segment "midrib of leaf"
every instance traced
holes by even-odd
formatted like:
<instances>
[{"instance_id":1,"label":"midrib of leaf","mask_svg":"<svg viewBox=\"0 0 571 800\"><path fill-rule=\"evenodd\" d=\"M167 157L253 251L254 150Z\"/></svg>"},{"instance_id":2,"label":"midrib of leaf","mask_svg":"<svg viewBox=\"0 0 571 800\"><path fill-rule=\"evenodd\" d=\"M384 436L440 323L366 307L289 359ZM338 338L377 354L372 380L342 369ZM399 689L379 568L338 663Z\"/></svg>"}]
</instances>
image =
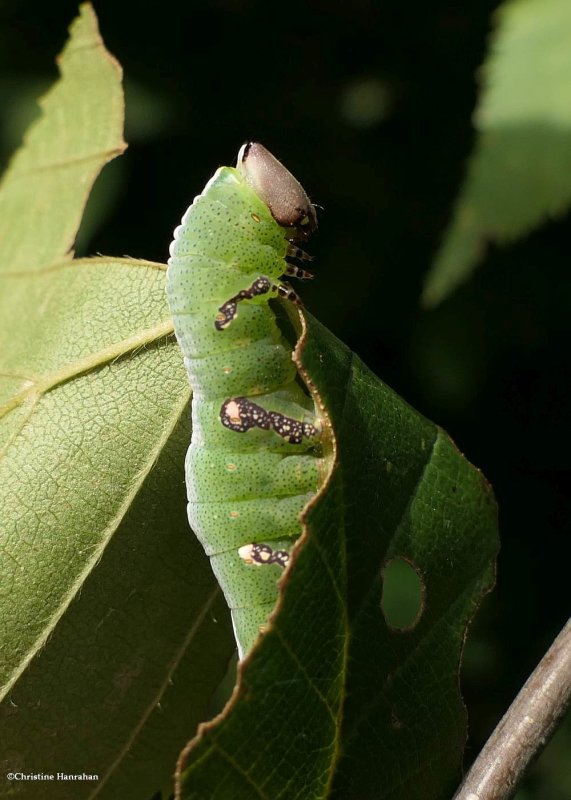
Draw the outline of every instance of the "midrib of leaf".
<instances>
[{"instance_id":1,"label":"midrib of leaf","mask_svg":"<svg viewBox=\"0 0 571 800\"><path fill-rule=\"evenodd\" d=\"M168 319L141 331L74 362L69 363L62 368L40 378L27 376L28 386L0 405L0 420L11 411L21 405L27 400L31 400L34 405L47 392L72 379L113 361L137 349L174 333L172 320ZM166 266L157 262L139 261L106 257L99 257L65 261L50 265L42 270L27 271L21 270L14 272L3 273L1 277L24 278L32 274L36 276L43 273L68 268L76 269L83 264L106 263L111 262L129 267L149 267L153 269L165 270ZM13 435L4 449L0 453L0 459L7 448L14 439ZM22 424L29 418L28 414Z\"/></svg>"},{"instance_id":2,"label":"midrib of leaf","mask_svg":"<svg viewBox=\"0 0 571 800\"><path fill-rule=\"evenodd\" d=\"M100 559L110 539L130 508L144 481L156 462L172 433L190 399L191 391L189 386L188 391L183 394L179 402L173 408L170 425L164 429L163 433L149 453L146 462L133 482L130 489L125 495L123 502L115 516L103 528L99 546L94 549L91 557L63 597L62 603L54 611L49 622L26 656L14 671L0 692L0 702L2 701L45 643L74 598L81 589L91 571Z\"/></svg>"},{"instance_id":3,"label":"midrib of leaf","mask_svg":"<svg viewBox=\"0 0 571 800\"><path fill-rule=\"evenodd\" d=\"M434 438L427 452L427 456L421 471L406 503L403 507L398 524L394 528L387 545L387 556L390 552L392 544L401 531L401 526L418 494L421 486L426 478L426 474L436 450L437 445L441 438L446 435L437 426ZM367 706L359 716L354 720L350 730L346 732L344 739L345 746L358 734L360 729L369 718L377 705L381 700L380 695L376 701ZM447 608L441 618L437 619L434 623L416 643L414 647L398 665L393 671L394 676L401 672L410 659L414 656L426 637L433 635L435 629L446 616L449 610ZM368 598L372 592L377 591L373 583L363 597L359 607L354 614L357 618L365 606L366 608ZM394 791L389 786L388 792ZM465 594L466 590L460 594Z\"/></svg>"},{"instance_id":4,"label":"midrib of leaf","mask_svg":"<svg viewBox=\"0 0 571 800\"><path fill-rule=\"evenodd\" d=\"M120 765L126 754L130 749L144 725L168 689L172 674L175 672L183 657L204 621L208 613L222 591L216 584L214 588L206 599L200 613L189 630L176 655L172 660L163 682L158 688L154 697L140 717L138 724L134 726L133 730L107 771L93 788L88 798L95 798L100 792L114 772Z\"/></svg>"},{"instance_id":5,"label":"midrib of leaf","mask_svg":"<svg viewBox=\"0 0 571 800\"><path fill-rule=\"evenodd\" d=\"M0 419L29 398L36 400L49 391L73 378L99 367L145 345L174 333L172 320L167 320L107 347L82 359L73 362L43 378L33 382L31 386L17 393L9 400L0 406Z\"/></svg>"}]
</instances>

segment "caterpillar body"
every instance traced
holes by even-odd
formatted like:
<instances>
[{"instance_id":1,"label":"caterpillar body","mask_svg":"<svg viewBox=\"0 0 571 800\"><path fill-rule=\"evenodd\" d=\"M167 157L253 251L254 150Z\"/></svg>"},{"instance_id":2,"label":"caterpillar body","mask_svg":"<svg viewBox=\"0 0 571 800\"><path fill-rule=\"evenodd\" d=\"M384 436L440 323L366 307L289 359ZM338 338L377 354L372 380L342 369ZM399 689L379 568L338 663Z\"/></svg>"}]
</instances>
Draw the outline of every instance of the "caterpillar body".
<instances>
[{"instance_id":1,"label":"caterpillar body","mask_svg":"<svg viewBox=\"0 0 571 800\"><path fill-rule=\"evenodd\" d=\"M259 143L248 143L240 149L236 168L220 167L186 212L171 244L167 280L167 297L193 391L192 412L193 432L185 463L189 522L205 549L230 608L240 659L251 649L277 600L277 582L288 563L292 546L301 531L300 512L318 489L320 472L320 429L313 402L299 379L292 358L292 348L280 330L270 299L280 296L296 301L298 295L278 281L284 273L305 279L312 275L286 259L310 259L294 242L305 239L317 226L315 209L300 184L279 161Z\"/></svg>"}]
</instances>

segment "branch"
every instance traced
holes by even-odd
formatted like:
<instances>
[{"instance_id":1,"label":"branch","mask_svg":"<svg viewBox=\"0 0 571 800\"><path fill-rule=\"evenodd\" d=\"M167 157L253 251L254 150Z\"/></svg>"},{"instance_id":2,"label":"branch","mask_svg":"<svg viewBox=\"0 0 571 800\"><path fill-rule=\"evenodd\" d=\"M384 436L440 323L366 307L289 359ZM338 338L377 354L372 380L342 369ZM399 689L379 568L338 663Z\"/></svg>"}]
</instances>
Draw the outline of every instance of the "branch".
<instances>
[{"instance_id":1,"label":"branch","mask_svg":"<svg viewBox=\"0 0 571 800\"><path fill-rule=\"evenodd\" d=\"M512 797L528 765L541 751L567 710L571 701L571 618L566 624L529 678L479 754L453 800L507 800Z\"/></svg>"}]
</instances>

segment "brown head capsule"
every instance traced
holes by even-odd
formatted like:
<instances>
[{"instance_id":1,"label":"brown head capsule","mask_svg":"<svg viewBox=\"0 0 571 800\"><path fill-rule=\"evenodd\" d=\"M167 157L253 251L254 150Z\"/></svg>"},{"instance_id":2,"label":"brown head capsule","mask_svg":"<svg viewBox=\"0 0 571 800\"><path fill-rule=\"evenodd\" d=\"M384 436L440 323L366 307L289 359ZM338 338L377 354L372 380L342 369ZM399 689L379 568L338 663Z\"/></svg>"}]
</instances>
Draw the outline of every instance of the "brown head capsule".
<instances>
[{"instance_id":1,"label":"brown head capsule","mask_svg":"<svg viewBox=\"0 0 571 800\"><path fill-rule=\"evenodd\" d=\"M317 218L315 208L300 183L261 143L250 142L243 145L238 153L237 167L251 187L267 205L273 217L280 226L294 228L298 235L306 237L317 228Z\"/></svg>"}]
</instances>

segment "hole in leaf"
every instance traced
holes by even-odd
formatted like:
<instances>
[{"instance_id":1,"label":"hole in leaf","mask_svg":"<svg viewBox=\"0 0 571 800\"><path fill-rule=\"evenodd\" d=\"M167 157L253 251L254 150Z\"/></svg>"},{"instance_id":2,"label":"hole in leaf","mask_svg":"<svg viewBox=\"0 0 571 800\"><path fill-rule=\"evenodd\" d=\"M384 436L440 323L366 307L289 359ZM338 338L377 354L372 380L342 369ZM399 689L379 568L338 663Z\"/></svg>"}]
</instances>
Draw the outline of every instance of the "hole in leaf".
<instances>
[{"instance_id":1,"label":"hole in leaf","mask_svg":"<svg viewBox=\"0 0 571 800\"><path fill-rule=\"evenodd\" d=\"M424 585L418 572L410 562L400 557L389 560L383 569L383 586L381 602L382 611L388 626L393 629L405 631L414 628L421 617L423 606Z\"/></svg>"}]
</instances>

